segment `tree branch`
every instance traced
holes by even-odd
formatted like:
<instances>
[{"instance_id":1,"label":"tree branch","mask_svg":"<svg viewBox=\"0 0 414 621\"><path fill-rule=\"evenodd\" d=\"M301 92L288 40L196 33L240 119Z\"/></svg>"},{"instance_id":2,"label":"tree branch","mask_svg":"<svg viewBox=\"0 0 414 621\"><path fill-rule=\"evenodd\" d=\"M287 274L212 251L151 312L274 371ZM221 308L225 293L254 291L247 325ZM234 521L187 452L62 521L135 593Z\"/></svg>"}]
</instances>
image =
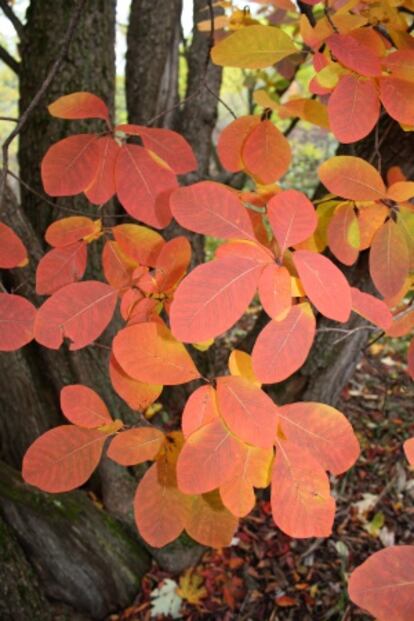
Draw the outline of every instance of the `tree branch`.
<instances>
[{"instance_id":1,"label":"tree branch","mask_svg":"<svg viewBox=\"0 0 414 621\"><path fill-rule=\"evenodd\" d=\"M23 30L23 24L14 12L7 0L0 0L0 7L3 11L5 15L9 20L12 24L19 38L21 38Z\"/></svg>"},{"instance_id":2,"label":"tree branch","mask_svg":"<svg viewBox=\"0 0 414 621\"><path fill-rule=\"evenodd\" d=\"M18 75L19 75L20 69L20 64L4 47L0 45L0 60L1 60L14 72Z\"/></svg>"}]
</instances>

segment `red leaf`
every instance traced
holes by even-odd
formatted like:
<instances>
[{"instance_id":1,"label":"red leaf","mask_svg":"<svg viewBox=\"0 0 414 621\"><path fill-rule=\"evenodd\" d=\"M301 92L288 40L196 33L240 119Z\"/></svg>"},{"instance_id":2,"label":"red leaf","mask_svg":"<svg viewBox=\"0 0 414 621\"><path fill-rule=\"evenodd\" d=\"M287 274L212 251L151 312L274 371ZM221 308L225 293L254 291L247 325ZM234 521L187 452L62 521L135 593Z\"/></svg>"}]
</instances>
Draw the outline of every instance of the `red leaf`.
<instances>
[{"instance_id":1,"label":"red leaf","mask_svg":"<svg viewBox=\"0 0 414 621\"><path fill-rule=\"evenodd\" d=\"M132 410L143 411L153 403L161 394L163 385L143 383L127 375L120 366L112 354L110 358L109 369L110 378L114 390L128 405Z\"/></svg>"},{"instance_id":2,"label":"red leaf","mask_svg":"<svg viewBox=\"0 0 414 621\"><path fill-rule=\"evenodd\" d=\"M203 181L193 185L179 188L171 194L171 209L174 217L181 226L195 232L225 239L244 238L255 240L252 226L247 211L234 191L223 185L208 181Z\"/></svg>"},{"instance_id":3,"label":"red leaf","mask_svg":"<svg viewBox=\"0 0 414 621\"><path fill-rule=\"evenodd\" d=\"M171 327L174 336L184 342L201 342L220 335L233 325L242 315L248 306L255 292L260 272L262 266L253 260L229 256L200 265L185 278L176 290L170 312Z\"/></svg>"},{"instance_id":4,"label":"red leaf","mask_svg":"<svg viewBox=\"0 0 414 621\"><path fill-rule=\"evenodd\" d=\"M42 306L38 311L35 323L35 339L41 344L52 349L58 349L66 337L72 341L69 347L70 350L76 350L88 345L101 335L111 320L116 304L116 290L106 284L96 281L85 281L68 285L53 294Z\"/></svg>"},{"instance_id":5,"label":"red leaf","mask_svg":"<svg viewBox=\"0 0 414 621\"><path fill-rule=\"evenodd\" d=\"M191 434L187 439L179 456L177 464L177 480L179 489L185 494L199 494L208 492L218 487L233 476L237 471L241 464L244 453L243 447L224 426L220 419L214 419Z\"/></svg>"},{"instance_id":6,"label":"red leaf","mask_svg":"<svg viewBox=\"0 0 414 621\"><path fill-rule=\"evenodd\" d=\"M180 236L170 240L162 247L156 261L155 280L157 284L157 290L161 292L166 292L176 286L186 273L191 260L191 247L190 243L186 237Z\"/></svg>"},{"instance_id":7,"label":"red leaf","mask_svg":"<svg viewBox=\"0 0 414 621\"><path fill-rule=\"evenodd\" d=\"M392 315L385 303L372 295L361 291L357 288L351 287L352 303L352 309L364 318L386 331L392 326Z\"/></svg>"},{"instance_id":8,"label":"red leaf","mask_svg":"<svg viewBox=\"0 0 414 621\"><path fill-rule=\"evenodd\" d=\"M89 479L99 462L107 435L97 430L80 428L73 425L63 425L48 431L37 439L29 448L23 459L22 475L26 483L33 485L46 492L57 493L69 491L82 485Z\"/></svg>"},{"instance_id":9,"label":"red leaf","mask_svg":"<svg viewBox=\"0 0 414 621\"><path fill-rule=\"evenodd\" d=\"M375 553L352 572L348 585L349 597L355 604L366 610L380 621L411 621L413 614L414 582L414 546L403 545L389 547Z\"/></svg>"},{"instance_id":10,"label":"red leaf","mask_svg":"<svg viewBox=\"0 0 414 621\"><path fill-rule=\"evenodd\" d=\"M60 97L48 106L48 110L51 115L55 117L74 120L79 119L98 118L109 121L109 112L105 103L98 97L92 93L79 91Z\"/></svg>"},{"instance_id":11,"label":"red leaf","mask_svg":"<svg viewBox=\"0 0 414 621\"><path fill-rule=\"evenodd\" d=\"M154 460L159 452L164 442L165 438L164 434L157 429L150 427L141 427L139 428L126 430L121 432L113 437L108 449L107 454L112 460L124 466L130 466L139 464L149 460Z\"/></svg>"},{"instance_id":12,"label":"red leaf","mask_svg":"<svg viewBox=\"0 0 414 621\"><path fill-rule=\"evenodd\" d=\"M104 402L96 392L88 387L80 384L75 384L66 386L61 390L60 397L60 404L64 415L70 422L80 427L92 429L108 424L112 422L112 418Z\"/></svg>"},{"instance_id":13,"label":"red leaf","mask_svg":"<svg viewBox=\"0 0 414 621\"><path fill-rule=\"evenodd\" d=\"M301 192L294 190L287 190L277 194L271 198L268 204L268 217L273 231L280 248L280 255L283 255L287 248L306 240L314 233L317 225L317 216L314 207L307 197Z\"/></svg>"},{"instance_id":14,"label":"red leaf","mask_svg":"<svg viewBox=\"0 0 414 621\"><path fill-rule=\"evenodd\" d=\"M41 295L47 294L48 295L68 284L75 282L81 279L85 273L87 261L87 247L84 241L79 241L61 248L54 248L43 256L38 264L36 272L36 292Z\"/></svg>"},{"instance_id":15,"label":"red leaf","mask_svg":"<svg viewBox=\"0 0 414 621\"><path fill-rule=\"evenodd\" d=\"M411 466L414 466L414 438L410 438L404 442L403 446L405 455L408 461Z\"/></svg>"},{"instance_id":16,"label":"red leaf","mask_svg":"<svg viewBox=\"0 0 414 621\"><path fill-rule=\"evenodd\" d=\"M292 537L298 538L317 537L326 537L331 534L335 511L335 502L330 494L329 480L324 470L310 453L305 449L288 442L278 443L272 478L271 502L274 521L282 531Z\"/></svg>"},{"instance_id":17,"label":"red leaf","mask_svg":"<svg viewBox=\"0 0 414 621\"><path fill-rule=\"evenodd\" d=\"M115 193L116 189L115 184L115 169L117 158L120 152L120 148L116 141L111 136L105 136L98 139L99 159L99 165L95 176L92 182L85 190L85 194L90 202L94 204L100 205L105 203L111 199Z\"/></svg>"},{"instance_id":18,"label":"red leaf","mask_svg":"<svg viewBox=\"0 0 414 621\"><path fill-rule=\"evenodd\" d=\"M69 245L93 235L97 230L97 226L101 221L94 221L89 218L82 216L72 216L70 217L61 219L54 222L47 228L45 235L45 239L49 245L59 248Z\"/></svg>"},{"instance_id":19,"label":"red leaf","mask_svg":"<svg viewBox=\"0 0 414 621\"><path fill-rule=\"evenodd\" d=\"M132 135L139 135L142 139L144 146L154 152L177 174L183 174L197 169L197 161L191 147L183 136L171 130L163 128L151 128L143 126L126 124L124 125L119 125L116 129Z\"/></svg>"},{"instance_id":20,"label":"red leaf","mask_svg":"<svg viewBox=\"0 0 414 621\"><path fill-rule=\"evenodd\" d=\"M376 232L372 242L369 258L369 268L372 279L378 291L385 297L391 297L399 292L403 286L409 271L409 256L408 249L404 233L400 226L390 219Z\"/></svg>"},{"instance_id":21,"label":"red leaf","mask_svg":"<svg viewBox=\"0 0 414 621\"><path fill-rule=\"evenodd\" d=\"M339 142L346 144L360 140L369 134L378 121L380 110L380 103L375 82L361 78L355 75L346 75L341 77L338 84L329 99L328 106L329 121L331 130Z\"/></svg>"},{"instance_id":22,"label":"red leaf","mask_svg":"<svg viewBox=\"0 0 414 621\"><path fill-rule=\"evenodd\" d=\"M327 189L333 194L352 200L361 201L377 200L385 197L385 186L381 177L377 170L367 162L360 158L352 156L336 156L324 162L318 169L319 178Z\"/></svg>"},{"instance_id":23,"label":"red leaf","mask_svg":"<svg viewBox=\"0 0 414 621\"><path fill-rule=\"evenodd\" d=\"M217 392L219 411L229 429L243 441L261 448L271 448L274 443L277 427L277 409L272 400L260 389L241 377L226 376L217 379Z\"/></svg>"},{"instance_id":24,"label":"red leaf","mask_svg":"<svg viewBox=\"0 0 414 621\"><path fill-rule=\"evenodd\" d=\"M1 222L0 223L0 268L8 269L18 267L22 267L28 263L28 257L26 249L23 243L10 227Z\"/></svg>"},{"instance_id":25,"label":"red leaf","mask_svg":"<svg viewBox=\"0 0 414 621\"><path fill-rule=\"evenodd\" d=\"M408 373L410 377L414 380L414 339L412 339L408 349L407 355L408 367Z\"/></svg>"},{"instance_id":26,"label":"red leaf","mask_svg":"<svg viewBox=\"0 0 414 621\"><path fill-rule=\"evenodd\" d=\"M138 265L136 261L125 254L121 249L117 242L109 240L105 243L102 254L102 267L105 278L110 285L116 289L124 289L132 285L133 279L133 274Z\"/></svg>"},{"instance_id":27,"label":"red leaf","mask_svg":"<svg viewBox=\"0 0 414 621\"><path fill-rule=\"evenodd\" d=\"M261 303L267 314L273 319L277 321L283 320L290 311L292 302L292 294L291 277L289 272L286 267L276 265L274 262L265 267L260 276L258 290Z\"/></svg>"},{"instance_id":28,"label":"red leaf","mask_svg":"<svg viewBox=\"0 0 414 621\"><path fill-rule=\"evenodd\" d=\"M227 256L235 256L243 258L247 258L258 262L259 263L267 263L274 262L274 257L271 251L264 246L256 242L245 240L235 240L222 244L216 250L215 258L221 258Z\"/></svg>"},{"instance_id":29,"label":"red leaf","mask_svg":"<svg viewBox=\"0 0 414 621\"><path fill-rule=\"evenodd\" d=\"M141 535L147 543L155 547L162 547L175 540L183 531L186 514L186 501L181 492L174 486L168 480L159 464L155 463L145 474L138 486L134 500L134 509L136 524Z\"/></svg>"},{"instance_id":30,"label":"red leaf","mask_svg":"<svg viewBox=\"0 0 414 621\"><path fill-rule=\"evenodd\" d=\"M361 75L374 77L381 74L381 66L380 59L366 46L361 42L353 37L349 34L339 34L335 33L327 39L327 44L337 60L343 65Z\"/></svg>"},{"instance_id":31,"label":"red leaf","mask_svg":"<svg viewBox=\"0 0 414 621\"><path fill-rule=\"evenodd\" d=\"M34 335L34 323L36 315L36 309L29 301L22 297L14 294L0 293L0 323L2 326L0 333L0 351L13 351L22 347L31 341Z\"/></svg>"},{"instance_id":32,"label":"red leaf","mask_svg":"<svg viewBox=\"0 0 414 621\"><path fill-rule=\"evenodd\" d=\"M134 224L122 224L112 228L113 235L123 252L136 261L141 265L155 267L158 256L165 242L160 234L146 227Z\"/></svg>"},{"instance_id":33,"label":"red leaf","mask_svg":"<svg viewBox=\"0 0 414 621\"><path fill-rule=\"evenodd\" d=\"M385 109L389 115L400 123L411 126L414 125L414 82L410 82L390 77L383 77L379 79L380 87L380 97Z\"/></svg>"},{"instance_id":34,"label":"red leaf","mask_svg":"<svg viewBox=\"0 0 414 621\"><path fill-rule=\"evenodd\" d=\"M190 395L183 410L181 422L182 430L185 439L192 433L218 417L217 401L216 392L212 386L206 385L198 388Z\"/></svg>"},{"instance_id":35,"label":"red leaf","mask_svg":"<svg viewBox=\"0 0 414 621\"><path fill-rule=\"evenodd\" d=\"M265 120L252 130L243 144L242 157L247 172L257 179L261 184L269 184L275 182L288 170L291 159L291 151L289 143L280 131L269 121Z\"/></svg>"},{"instance_id":36,"label":"red leaf","mask_svg":"<svg viewBox=\"0 0 414 621\"><path fill-rule=\"evenodd\" d=\"M199 374L189 354L182 343L176 340L166 326L158 323L151 322L147 323L140 323L126 328L118 332L113 342L113 351L117 360L126 373L132 377L142 382L155 383L170 385L185 383L198 378Z\"/></svg>"},{"instance_id":37,"label":"red leaf","mask_svg":"<svg viewBox=\"0 0 414 621\"><path fill-rule=\"evenodd\" d=\"M293 261L307 296L319 311L328 318L343 322L348 320L351 310L351 296L350 287L343 273L328 259L322 255L310 251L302 250L297 250L293 256Z\"/></svg>"},{"instance_id":38,"label":"red leaf","mask_svg":"<svg viewBox=\"0 0 414 621\"><path fill-rule=\"evenodd\" d=\"M302 402L281 406L278 410L280 417L282 431L289 441L300 447L305 448L318 462L325 470L329 470L335 475L341 474L353 466L359 455L360 451L359 443L350 424L343 414L333 407L321 403Z\"/></svg>"},{"instance_id":39,"label":"red leaf","mask_svg":"<svg viewBox=\"0 0 414 621\"><path fill-rule=\"evenodd\" d=\"M148 150L140 146L128 144L123 144L117 159L115 171L115 180L118 198L125 209L131 216L149 225L159 229L167 226L171 220L171 214L168 204L165 199L169 192L177 187L176 175L168 169L155 162Z\"/></svg>"},{"instance_id":40,"label":"red leaf","mask_svg":"<svg viewBox=\"0 0 414 621\"><path fill-rule=\"evenodd\" d=\"M92 182L96 175L99 167L100 153L96 134L80 134L65 138L51 146L46 153L41 164L41 174L43 186L46 193L52 196L72 196L84 191Z\"/></svg>"},{"instance_id":41,"label":"red leaf","mask_svg":"<svg viewBox=\"0 0 414 621\"><path fill-rule=\"evenodd\" d=\"M217 151L222 164L226 169L232 172L238 172L244 168L244 163L241 154L244 143L250 133L260 122L259 116L248 115L250 116L243 116L235 120L224 128L219 137L217 147Z\"/></svg>"},{"instance_id":42,"label":"red leaf","mask_svg":"<svg viewBox=\"0 0 414 621\"><path fill-rule=\"evenodd\" d=\"M303 303L292 307L288 315L282 321L270 321L258 336L252 352L253 368L259 380L265 383L271 383L283 381L303 365L308 355L314 339L316 328L316 321L309 304Z\"/></svg>"}]
</instances>

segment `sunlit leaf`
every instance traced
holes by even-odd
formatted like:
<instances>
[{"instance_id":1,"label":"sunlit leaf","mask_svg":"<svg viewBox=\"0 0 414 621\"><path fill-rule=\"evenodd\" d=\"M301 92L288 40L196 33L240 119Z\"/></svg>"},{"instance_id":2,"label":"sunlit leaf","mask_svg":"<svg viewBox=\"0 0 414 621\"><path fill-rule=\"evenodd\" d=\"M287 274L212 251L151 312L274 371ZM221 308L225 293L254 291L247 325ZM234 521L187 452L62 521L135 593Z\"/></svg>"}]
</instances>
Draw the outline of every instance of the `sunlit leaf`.
<instances>
[{"instance_id":1,"label":"sunlit leaf","mask_svg":"<svg viewBox=\"0 0 414 621\"><path fill-rule=\"evenodd\" d=\"M84 91L76 92L60 97L48 106L48 111L52 116L65 119L79 119L98 118L109 121L109 112L105 103L97 96L89 92Z\"/></svg>"},{"instance_id":2,"label":"sunlit leaf","mask_svg":"<svg viewBox=\"0 0 414 621\"><path fill-rule=\"evenodd\" d=\"M338 141L345 144L355 142L367 136L378 122L380 110L380 103L375 82L369 79L364 79L354 75L345 75L340 78L339 82L329 99L328 106L329 121L331 130Z\"/></svg>"},{"instance_id":3,"label":"sunlit leaf","mask_svg":"<svg viewBox=\"0 0 414 621\"><path fill-rule=\"evenodd\" d=\"M327 189L333 194L348 199L362 201L377 200L385 197L385 187L382 179L376 169L363 159L352 156L336 156L324 162L318 169L319 178Z\"/></svg>"},{"instance_id":4,"label":"sunlit leaf","mask_svg":"<svg viewBox=\"0 0 414 621\"><path fill-rule=\"evenodd\" d=\"M337 259L346 265L353 265L359 256L360 236L359 223L352 203L347 202L338 205L329 223L327 232L329 248Z\"/></svg>"},{"instance_id":5,"label":"sunlit leaf","mask_svg":"<svg viewBox=\"0 0 414 621\"><path fill-rule=\"evenodd\" d=\"M155 267L158 255L164 243L164 241L160 234L146 227L134 224L122 224L112 228L113 235L122 250L130 257L140 264Z\"/></svg>"},{"instance_id":6,"label":"sunlit leaf","mask_svg":"<svg viewBox=\"0 0 414 621\"><path fill-rule=\"evenodd\" d=\"M218 140L217 151L222 164L226 169L232 172L238 172L244 168L244 163L241 155L244 142L250 133L260 122L260 117L253 115L247 115L234 120L224 128L221 132Z\"/></svg>"},{"instance_id":7,"label":"sunlit leaf","mask_svg":"<svg viewBox=\"0 0 414 621\"><path fill-rule=\"evenodd\" d=\"M242 159L247 172L255 178L259 183L268 184L275 182L288 170L291 159L291 151L289 143L280 131L275 126L271 121L264 120L251 131L243 144L242 151Z\"/></svg>"},{"instance_id":8,"label":"sunlit leaf","mask_svg":"<svg viewBox=\"0 0 414 621\"><path fill-rule=\"evenodd\" d=\"M381 64L379 59L376 55L369 47L364 45L363 41L360 41L348 34L343 34L333 33L327 41L328 46L335 57L341 64L361 75L374 77L381 74Z\"/></svg>"},{"instance_id":9,"label":"sunlit leaf","mask_svg":"<svg viewBox=\"0 0 414 621\"><path fill-rule=\"evenodd\" d=\"M257 378L253 370L252 361L251 355L243 351L237 349L232 351L229 357L228 364L229 370L232 376L238 377L242 377L248 381L252 384L260 388L261 382Z\"/></svg>"},{"instance_id":10,"label":"sunlit leaf","mask_svg":"<svg viewBox=\"0 0 414 621\"><path fill-rule=\"evenodd\" d=\"M110 136L104 136L98 139L99 159L99 165L95 176L91 184L85 189L85 193L88 199L91 203L99 205L105 203L111 199L115 193L116 189L115 184L115 171L116 161L120 151L120 148L116 141Z\"/></svg>"},{"instance_id":11,"label":"sunlit leaf","mask_svg":"<svg viewBox=\"0 0 414 621\"><path fill-rule=\"evenodd\" d=\"M94 221L89 218L82 216L72 216L54 221L47 229L45 235L45 239L49 245L59 248L72 244L83 239L87 239L99 230L101 224L100 220Z\"/></svg>"},{"instance_id":12,"label":"sunlit leaf","mask_svg":"<svg viewBox=\"0 0 414 621\"><path fill-rule=\"evenodd\" d=\"M390 77L383 77L379 79L380 87L380 99L387 113L398 122L409 126L414 125L414 82L410 82Z\"/></svg>"},{"instance_id":13,"label":"sunlit leaf","mask_svg":"<svg viewBox=\"0 0 414 621\"><path fill-rule=\"evenodd\" d=\"M317 218L315 210L312 204L304 194L295 190L287 190L275 195L268 203L268 217L273 231L280 248L281 256L286 249L307 239L314 233L317 225Z\"/></svg>"}]
</instances>

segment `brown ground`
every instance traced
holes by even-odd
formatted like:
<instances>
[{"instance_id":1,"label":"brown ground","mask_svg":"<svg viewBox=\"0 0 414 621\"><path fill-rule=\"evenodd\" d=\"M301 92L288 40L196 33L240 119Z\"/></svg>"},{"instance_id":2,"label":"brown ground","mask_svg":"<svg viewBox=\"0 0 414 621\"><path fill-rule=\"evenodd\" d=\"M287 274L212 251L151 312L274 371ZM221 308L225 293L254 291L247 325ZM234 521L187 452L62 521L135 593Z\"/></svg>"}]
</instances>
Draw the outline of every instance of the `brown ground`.
<instances>
[{"instance_id":1,"label":"brown ground","mask_svg":"<svg viewBox=\"0 0 414 621\"><path fill-rule=\"evenodd\" d=\"M273 524L268 500L264 497L258 503L254 512L242 522L237 535L238 543L227 549L207 552L190 576L200 590L198 603L182 602L182 618L191 621L202 619L218 621L242 620L261 621L365 621L371 618L349 602L346 590L347 574L375 551L380 549L387 543L414 544L412 517L414 510L414 473L410 472L402 452L402 443L408 436L414 436L414 385L405 372L404 355L387 346L375 344L360 365L356 374L343 393L340 408L350 419L362 445L361 457L351 471L337 479L334 484L338 507L333 535L327 539L294 540L282 534ZM142 590L133 607L110 619L116 621L150 621L151 593L165 578L180 579L161 571L155 564L145 578ZM358 512L356 502L366 499L368 507L366 513ZM157 616L151 619L170 618Z\"/></svg>"}]
</instances>

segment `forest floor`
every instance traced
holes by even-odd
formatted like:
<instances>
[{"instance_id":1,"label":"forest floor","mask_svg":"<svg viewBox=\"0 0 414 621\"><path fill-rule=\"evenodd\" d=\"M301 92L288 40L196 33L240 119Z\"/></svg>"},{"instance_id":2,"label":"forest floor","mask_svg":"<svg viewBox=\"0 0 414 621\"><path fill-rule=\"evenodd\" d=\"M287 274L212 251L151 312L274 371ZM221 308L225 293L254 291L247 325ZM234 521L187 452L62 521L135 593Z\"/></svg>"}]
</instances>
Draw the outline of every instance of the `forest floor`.
<instances>
[{"instance_id":1,"label":"forest floor","mask_svg":"<svg viewBox=\"0 0 414 621\"><path fill-rule=\"evenodd\" d=\"M365 621L371 619L349 601L346 590L348 574L374 552L388 545L413 543L414 473L410 471L402 451L402 442L414 433L414 384L406 374L403 354L396 352L392 345L375 343L363 358L354 377L343 391L339 407L352 423L361 443L361 455L355 466L346 474L333 480L333 489L338 503L333 535L327 539L293 540L274 526L268 499L264 496L258 501L256 509L242 521L231 546L227 549L206 552L196 567L180 576L172 575L160 570L155 564L143 580L142 589L133 606L119 615L110 616L111 621L144 621L179 618L191 621L205 620L224 621L236 620L255 621ZM164 616L156 612L169 609L173 614Z\"/></svg>"}]
</instances>

